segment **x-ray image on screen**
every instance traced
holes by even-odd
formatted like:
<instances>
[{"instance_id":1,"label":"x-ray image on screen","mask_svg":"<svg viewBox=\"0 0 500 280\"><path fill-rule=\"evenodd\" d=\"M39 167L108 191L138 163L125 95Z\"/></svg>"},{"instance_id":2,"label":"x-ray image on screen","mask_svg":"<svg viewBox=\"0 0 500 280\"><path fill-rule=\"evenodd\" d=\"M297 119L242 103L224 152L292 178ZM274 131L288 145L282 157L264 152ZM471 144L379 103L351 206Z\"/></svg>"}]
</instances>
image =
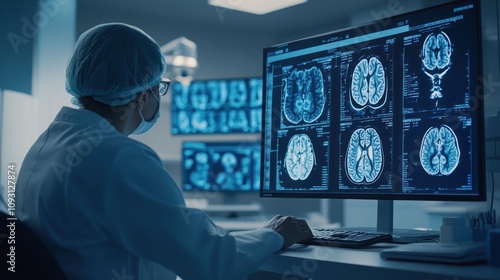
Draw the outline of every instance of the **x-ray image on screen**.
<instances>
[{"instance_id":1,"label":"x-ray image on screen","mask_svg":"<svg viewBox=\"0 0 500 280\"><path fill-rule=\"evenodd\" d=\"M249 99L249 91L247 88L247 82L243 80L234 80L229 82L229 89L228 89L231 94L229 95L228 102L231 108L239 108L244 107L248 103L247 99Z\"/></svg>"},{"instance_id":2,"label":"x-ray image on screen","mask_svg":"<svg viewBox=\"0 0 500 280\"><path fill-rule=\"evenodd\" d=\"M315 130L292 130L283 132L278 142L278 155L279 159L276 163L276 168L278 176L276 179L280 185L287 186L287 189L306 190L325 190L328 183L326 180L328 171L328 160L327 155L329 134L317 135Z\"/></svg>"},{"instance_id":3,"label":"x-ray image on screen","mask_svg":"<svg viewBox=\"0 0 500 280\"><path fill-rule=\"evenodd\" d=\"M263 84L262 79L249 79L248 82L250 90L250 94L249 98L250 102L250 106L253 108L260 108L262 105L262 90Z\"/></svg>"},{"instance_id":4,"label":"x-ray image on screen","mask_svg":"<svg viewBox=\"0 0 500 280\"><path fill-rule=\"evenodd\" d=\"M393 139L392 120L388 117L387 119L351 122L341 124L339 146L339 164L340 168L339 179L339 190L367 189L385 189L390 188L391 183L390 178L385 178L384 174L391 171L392 156L390 152L393 148Z\"/></svg>"},{"instance_id":5,"label":"x-ray image on screen","mask_svg":"<svg viewBox=\"0 0 500 280\"><path fill-rule=\"evenodd\" d=\"M455 170L459 163L460 153L460 149L457 137L452 129L448 126L443 124L444 125L429 127L422 138L420 150L420 162L423 169L431 176L437 176L441 175L446 176L450 175Z\"/></svg>"},{"instance_id":6,"label":"x-ray image on screen","mask_svg":"<svg viewBox=\"0 0 500 280\"><path fill-rule=\"evenodd\" d=\"M185 107L190 107L190 100L189 93L190 95L189 88L190 87L184 87L182 84L178 83L174 83L172 86L172 103L174 103L179 112L186 112L180 110L187 108ZM186 125L181 125L182 128Z\"/></svg>"},{"instance_id":7,"label":"x-ray image on screen","mask_svg":"<svg viewBox=\"0 0 500 280\"><path fill-rule=\"evenodd\" d=\"M410 119L404 121L404 147L403 160L408 162L406 170L403 170L407 178L403 183L403 190L410 192L430 192L435 191L436 186L447 186L448 190L470 188L470 179L465 171L471 168L470 152L471 146L471 122L470 118L457 115L451 115L446 117L426 117Z\"/></svg>"},{"instance_id":8,"label":"x-ray image on screen","mask_svg":"<svg viewBox=\"0 0 500 280\"><path fill-rule=\"evenodd\" d=\"M244 79L238 79L193 81L190 85L186 86L180 83L172 84L171 131L173 135L186 134L207 134L230 133L258 133L261 129L262 83L262 79L256 78L248 78Z\"/></svg>"},{"instance_id":9,"label":"x-ray image on screen","mask_svg":"<svg viewBox=\"0 0 500 280\"><path fill-rule=\"evenodd\" d=\"M317 121L324 111L326 97L325 93L323 75L320 69L315 66L310 67L310 68L302 70L294 69L285 80L283 111L287 121L293 124L297 124L301 122L310 123Z\"/></svg>"},{"instance_id":10,"label":"x-ray image on screen","mask_svg":"<svg viewBox=\"0 0 500 280\"><path fill-rule=\"evenodd\" d=\"M184 155L186 158L183 163L183 170L191 170L187 176L188 183L192 185L190 189L196 188L203 189L207 189L211 187L208 183L210 174L209 173L210 166L209 157L206 152L192 153L194 152L186 152Z\"/></svg>"},{"instance_id":11,"label":"x-ray image on screen","mask_svg":"<svg viewBox=\"0 0 500 280\"><path fill-rule=\"evenodd\" d=\"M339 56L332 61L334 78L333 81L335 88L339 88L340 100L334 104L340 105L340 121L370 117L379 117L388 116L393 113L393 104L392 93L394 86L394 40L372 40L369 45L357 52L347 51L341 52Z\"/></svg>"},{"instance_id":12,"label":"x-ray image on screen","mask_svg":"<svg viewBox=\"0 0 500 280\"><path fill-rule=\"evenodd\" d=\"M214 116L214 112L204 110L196 110L191 113L191 127L196 131L201 132L208 133L214 130L215 120Z\"/></svg>"},{"instance_id":13,"label":"x-ray image on screen","mask_svg":"<svg viewBox=\"0 0 500 280\"><path fill-rule=\"evenodd\" d=\"M470 89L470 66L473 58L467 42L461 39L464 26L459 21L451 27L446 24L438 25L430 30L410 35L404 38L403 61L403 83L404 113L414 113L440 110L459 109L468 108L471 94L474 94L474 89Z\"/></svg>"},{"instance_id":14,"label":"x-ray image on screen","mask_svg":"<svg viewBox=\"0 0 500 280\"><path fill-rule=\"evenodd\" d=\"M314 150L311 139L305 134L296 134L290 139L288 144L287 149L284 160L284 165L288 174L292 180L296 181L299 180L306 180L315 166L316 160L315 161L316 156Z\"/></svg>"},{"instance_id":15,"label":"x-ray image on screen","mask_svg":"<svg viewBox=\"0 0 500 280\"><path fill-rule=\"evenodd\" d=\"M355 66L352 74L350 92L349 90L350 104L353 109L357 111L361 111L367 108L373 109L375 110L380 108L385 105L387 98L387 76L385 68L380 60L376 55L371 57L363 57Z\"/></svg>"},{"instance_id":16,"label":"x-ray image on screen","mask_svg":"<svg viewBox=\"0 0 500 280\"><path fill-rule=\"evenodd\" d=\"M330 84L329 79L331 66L328 59L321 59L322 63L307 63L299 65L286 66L282 68L282 89L281 93L282 107L282 128L305 126L315 124L327 123L329 118L328 97Z\"/></svg>"},{"instance_id":17,"label":"x-ray image on screen","mask_svg":"<svg viewBox=\"0 0 500 280\"><path fill-rule=\"evenodd\" d=\"M345 169L347 176L352 183L357 184L372 184L380 177L384 164L383 145L380 136L375 128L369 127L362 127L356 129L351 135L348 143L348 147L346 152Z\"/></svg>"},{"instance_id":18,"label":"x-ray image on screen","mask_svg":"<svg viewBox=\"0 0 500 280\"><path fill-rule=\"evenodd\" d=\"M253 142L212 142L190 141L183 143L182 152L183 181L182 188L187 191L227 191L231 192L248 191L258 191L260 187L260 144Z\"/></svg>"}]
</instances>

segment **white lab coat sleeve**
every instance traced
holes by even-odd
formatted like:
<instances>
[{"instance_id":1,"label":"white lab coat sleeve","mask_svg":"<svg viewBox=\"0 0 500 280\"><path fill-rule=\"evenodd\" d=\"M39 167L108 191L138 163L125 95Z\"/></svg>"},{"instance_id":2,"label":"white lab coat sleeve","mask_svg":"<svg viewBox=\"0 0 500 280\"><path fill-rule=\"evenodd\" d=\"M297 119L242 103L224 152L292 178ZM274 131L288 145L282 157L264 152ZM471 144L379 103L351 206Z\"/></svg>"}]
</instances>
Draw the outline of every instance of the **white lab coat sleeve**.
<instances>
[{"instance_id":1,"label":"white lab coat sleeve","mask_svg":"<svg viewBox=\"0 0 500 280\"><path fill-rule=\"evenodd\" d=\"M118 244L135 255L158 263L177 274L185 280L196 279L241 279L283 246L283 237L271 229L260 229L235 235L215 225L203 211L186 207L181 192L166 171L157 155L146 146L131 145L124 147L117 153L103 192L105 206L103 216L110 217L105 232Z\"/></svg>"}]
</instances>

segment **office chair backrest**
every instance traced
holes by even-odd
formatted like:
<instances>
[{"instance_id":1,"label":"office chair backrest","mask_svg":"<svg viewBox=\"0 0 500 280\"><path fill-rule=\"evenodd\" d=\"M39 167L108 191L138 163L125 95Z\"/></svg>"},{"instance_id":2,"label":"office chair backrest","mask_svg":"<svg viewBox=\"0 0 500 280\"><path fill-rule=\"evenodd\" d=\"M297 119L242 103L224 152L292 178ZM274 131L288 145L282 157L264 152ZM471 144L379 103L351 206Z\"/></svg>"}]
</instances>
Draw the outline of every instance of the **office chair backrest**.
<instances>
[{"instance_id":1,"label":"office chair backrest","mask_svg":"<svg viewBox=\"0 0 500 280\"><path fill-rule=\"evenodd\" d=\"M33 231L25 224L19 220L7 220L14 217L0 211L0 250L1 254L0 258L1 266L0 279L42 279L61 280L66 278L62 270L54 258L49 250ZM15 272L10 271L15 269Z\"/></svg>"}]
</instances>

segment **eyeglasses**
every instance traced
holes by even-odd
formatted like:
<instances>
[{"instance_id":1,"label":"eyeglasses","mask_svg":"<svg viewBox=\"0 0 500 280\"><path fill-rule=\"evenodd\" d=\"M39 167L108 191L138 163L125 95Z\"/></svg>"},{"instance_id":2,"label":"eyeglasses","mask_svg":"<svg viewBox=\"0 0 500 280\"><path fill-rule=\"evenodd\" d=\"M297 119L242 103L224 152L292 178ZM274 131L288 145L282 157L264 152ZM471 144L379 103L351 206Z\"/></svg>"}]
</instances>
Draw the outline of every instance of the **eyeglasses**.
<instances>
[{"instance_id":1,"label":"eyeglasses","mask_svg":"<svg viewBox=\"0 0 500 280\"><path fill-rule=\"evenodd\" d=\"M171 83L171 82L168 78L164 78L162 77L160 82L159 85L159 94L160 96L164 96L168 91L169 87Z\"/></svg>"}]
</instances>

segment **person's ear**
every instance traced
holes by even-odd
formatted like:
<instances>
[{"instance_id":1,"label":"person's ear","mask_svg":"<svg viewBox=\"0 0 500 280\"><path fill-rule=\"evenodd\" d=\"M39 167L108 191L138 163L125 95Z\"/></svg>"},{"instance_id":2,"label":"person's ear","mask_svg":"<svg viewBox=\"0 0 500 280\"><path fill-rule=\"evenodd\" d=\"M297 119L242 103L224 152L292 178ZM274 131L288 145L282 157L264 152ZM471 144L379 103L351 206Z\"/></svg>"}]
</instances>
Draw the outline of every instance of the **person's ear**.
<instances>
[{"instance_id":1,"label":"person's ear","mask_svg":"<svg viewBox=\"0 0 500 280\"><path fill-rule=\"evenodd\" d=\"M135 102L141 111L143 110L144 105L147 101L148 96L147 91L141 91L137 96L135 100Z\"/></svg>"}]
</instances>

